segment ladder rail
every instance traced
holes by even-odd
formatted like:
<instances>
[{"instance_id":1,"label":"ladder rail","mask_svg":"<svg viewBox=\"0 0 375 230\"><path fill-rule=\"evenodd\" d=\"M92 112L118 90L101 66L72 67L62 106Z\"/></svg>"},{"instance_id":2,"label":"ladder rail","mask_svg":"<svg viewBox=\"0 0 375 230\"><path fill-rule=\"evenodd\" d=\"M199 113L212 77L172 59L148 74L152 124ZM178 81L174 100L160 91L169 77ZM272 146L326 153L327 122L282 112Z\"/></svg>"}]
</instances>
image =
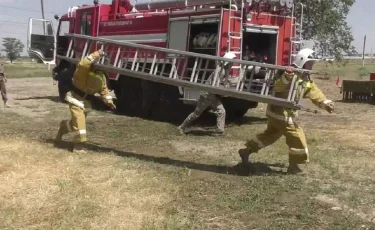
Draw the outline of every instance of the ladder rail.
<instances>
[{"instance_id":1,"label":"ladder rail","mask_svg":"<svg viewBox=\"0 0 375 230\"><path fill-rule=\"evenodd\" d=\"M115 44L121 46L125 46L134 49L140 49L151 50L154 52L158 51L162 53L163 52L170 54L170 55L175 54L179 54L185 56L193 57L202 58L214 61L219 61L228 62L246 65L251 66L255 66L272 69L282 70L286 70L289 66L285 66L263 63L243 60L233 59L229 59L218 56L216 56L205 54L177 50L159 47L152 46L123 41L115 41L108 39L77 34L65 34L65 36L78 38L79 39L83 39L90 40L98 42ZM295 68L296 71L302 73L304 72L312 74L319 74L319 72L311 70L303 69L299 68ZM59 59L64 56L58 55ZM133 50L128 52L135 52ZM166 57L164 60L168 59Z\"/></svg>"},{"instance_id":2,"label":"ladder rail","mask_svg":"<svg viewBox=\"0 0 375 230\"><path fill-rule=\"evenodd\" d=\"M290 46L289 61L289 65L293 64L292 63L292 59L297 53L301 48L302 44L302 36L304 9L304 4L300 2L297 4L301 5L301 12L300 21L299 25L297 22L297 18L293 19L294 17L295 9L295 5L293 2L292 11L291 21L290 36ZM294 35L293 32L293 26L295 26ZM298 46L298 48L295 47Z\"/></svg>"}]
</instances>

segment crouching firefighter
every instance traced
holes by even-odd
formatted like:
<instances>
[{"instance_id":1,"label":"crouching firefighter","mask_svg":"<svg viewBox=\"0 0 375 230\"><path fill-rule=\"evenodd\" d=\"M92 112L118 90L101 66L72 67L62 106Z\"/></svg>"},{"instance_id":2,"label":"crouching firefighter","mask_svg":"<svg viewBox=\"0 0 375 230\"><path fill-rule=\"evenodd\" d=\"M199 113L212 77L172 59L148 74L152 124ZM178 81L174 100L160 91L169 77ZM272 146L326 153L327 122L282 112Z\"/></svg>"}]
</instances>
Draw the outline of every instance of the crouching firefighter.
<instances>
[{"instance_id":1,"label":"crouching firefighter","mask_svg":"<svg viewBox=\"0 0 375 230\"><path fill-rule=\"evenodd\" d=\"M298 165L308 163L309 161L309 154L305 135L303 129L296 123L295 119L298 115L296 110L273 105L268 105L266 113L268 120L267 127L265 131L256 135L257 136L245 144L246 148L240 149L239 152L242 162L245 166L249 167L248 157L252 153L257 152L261 149L274 143L282 136L286 136L286 143L289 148L289 166L287 172L293 174L302 173L302 171ZM293 77L296 75L298 83L297 94L297 102L300 97L308 98L317 106L331 113L334 111L334 105L332 101L325 98L325 96L317 86L306 73L295 73L295 68L311 70L314 63L318 60L313 57L313 50L307 48L299 51L292 65L284 72L277 74L274 84L274 96L286 99L290 88ZM305 85L305 89L303 92L301 86Z\"/></svg>"},{"instance_id":2,"label":"crouching firefighter","mask_svg":"<svg viewBox=\"0 0 375 230\"><path fill-rule=\"evenodd\" d=\"M208 108L213 110L217 118L217 126L216 133L221 135L224 131L225 126L226 112L224 107L220 100L220 95L213 94L208 92L202 91L198 100L197 105L195 109L183 122L178 128L178 129L182 134L186 133L186 129L197 119L198 119L203 112ZM205 84L212 85L216 72L218 72L218 80L226 82L233 63L229 62L222 62L221 64L217 65L216 70L212 72L212 73L206 81ZM228 52L222 57L230 59L233 59L237 56L232 52Z\"/></svg>"},{"instance_id":3,"label":"crouching firefighter","mask_svg":"<svg viewBox=\"0 0 375 230\"><path fill-rule=\"evenodd\" d=\"M71 88L69 92L67 92L65 99L68 103L71 114L71 120L62 120L56 137L56 141L61 141L63 136L64 135L70 132L75 132L73 152L86 152L83 147L83 144L87 141L86 132L86 122L85 120L88 113L91 108L91 101L95 98L94 94L99 93L102 99L112 110L116 109L111 96L109 95L109 91L106 84L106 78L103 72L92 68L92 64L96 62L105 54L100 49L83 58L78 64L73 76Z\"/></svg>"}]
</instances>

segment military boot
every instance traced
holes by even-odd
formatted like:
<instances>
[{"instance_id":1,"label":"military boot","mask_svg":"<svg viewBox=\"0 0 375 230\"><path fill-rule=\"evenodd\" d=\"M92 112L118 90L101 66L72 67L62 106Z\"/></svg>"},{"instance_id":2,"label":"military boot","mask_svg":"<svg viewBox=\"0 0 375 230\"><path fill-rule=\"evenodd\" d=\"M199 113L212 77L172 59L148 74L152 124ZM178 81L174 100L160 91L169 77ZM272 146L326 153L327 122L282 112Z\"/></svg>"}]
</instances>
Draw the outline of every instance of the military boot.
<instances>
[{"instance_id":1,"label":"military boot","mask_svg":"<svg viewBox=\"0 0 375 230\"><path fill-rule=\"evenodd\" d=\"M87 151L84 147L82 143L75 143L73 147L73 152L76 153L82 153L80 154L84 153L87 153Z\"/></svg>"},{"instance_id":2,"label":"military boot","mask_svg":"<svg viewBox=\"0 0 375 230\"><path fill-rule=\"evenodd\" d=\"M241 158L242 162L243 165L248 167L250 166L249 161L249 157L252 152L252 151L246 148L242 149L241 148L238 152Z\"/></svg>"},{"instance_id":3,"label":"military boot","mask_svg":"<svg viewBox=\"0 0 375 230\"><path fill-rule=\"evenodd\" d=\"M218 128L214 130L212 134L212 135L216 136L220 136L224 134L224 130L220 129L219 130Z\"/></svg>"},{"instance_id":4,"label":"military boot","mask_svg":"<svg viewBox=\"0 0 375 230\"><path fill-rule=\"evenodd\" d=\"M63 128L63 121L61 121L60 124L60 126L55 138L55 141L62 141L63 135L64 135Z\"/></svg>"},{"instance_id":5,"label":"military boot","mask_svg":"<svg viewBox=\"0 0 375 230\"><path fill-rule=\"evenodd\" d=\"M305 174L302 170L298 165L299 164L289 164L287 171L288 174L296 174L303 175Z\"/></svg>"},{"instance_id":6,"label":"military boot","mask_svg":"<svg viewBox=\"0 0 375 230\"><path fill-rule=\"evenodd\" d=\"M185 134L185 129L181 124L179 127L178 125L178 129L181 134Z\"/></svg>"},{"instance_id":7,"label":"military boot","mask_svg":"<svg viewBox=\"0 0 375 230\"><path fill-rule=\"evenodd\" d=\"M6 108L10 108L11 107L7 102L6 100L4 103L4 107Z\"/></svg>"}]
</instances>

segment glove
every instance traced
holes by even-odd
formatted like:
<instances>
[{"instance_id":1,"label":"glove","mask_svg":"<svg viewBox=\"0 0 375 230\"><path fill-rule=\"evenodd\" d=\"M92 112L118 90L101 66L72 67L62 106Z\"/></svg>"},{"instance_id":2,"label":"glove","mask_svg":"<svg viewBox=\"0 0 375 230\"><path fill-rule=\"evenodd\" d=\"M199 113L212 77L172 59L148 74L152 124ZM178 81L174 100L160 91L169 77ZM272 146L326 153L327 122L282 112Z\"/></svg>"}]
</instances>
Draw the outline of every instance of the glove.
<instances>
[{"instance_id":1,"label":"glove","mask_svg":"<svg viewBox=\"0 0 375 230\"><path fill-rule=\"evenodd\" d=\"M332 102L328 102L330 103L327 103L325 107L327 108L324 108L328 111L326 112L332 113L334 110L334 103Z\"/></svg>"},{"instance_id":2,"label":"glove","mask_svg":"<svg viewBox=\"0 0 375 230\"><path fill-rule=\"evenodd\" d=\"M100 56L103 57L104 56L105 58L106 54L106 53L100 49L98 51Z\"/></svg>"},{"instance_id":3,"label":"glove","mask_svg":"<svg viewBox=\"0 0 375 230\"><path fill-rule=\"evenodd\" d=\"M107 106L109 106L111 110L116 110L116 108L115 104L111 101L109 102L107 102Z\"/></svg>"},{"instance_id":4,"label":"glove","mask_svg":"<svg viewBox=\"0 0 375 230\"><path fill-rule=\"evenodd\" d=\"M295 72L295 68L291 66L288 66L285 71L287 74L293 74Z\"/></svg>"}]
</instances>

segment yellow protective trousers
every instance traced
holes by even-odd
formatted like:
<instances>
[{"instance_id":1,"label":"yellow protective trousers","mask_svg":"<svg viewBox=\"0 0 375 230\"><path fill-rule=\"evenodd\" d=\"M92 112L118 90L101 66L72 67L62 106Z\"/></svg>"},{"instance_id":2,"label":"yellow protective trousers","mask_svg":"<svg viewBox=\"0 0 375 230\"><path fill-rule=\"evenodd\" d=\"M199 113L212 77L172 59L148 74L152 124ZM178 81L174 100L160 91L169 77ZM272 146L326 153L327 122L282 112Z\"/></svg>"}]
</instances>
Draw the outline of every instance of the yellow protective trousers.
<instances>
[{"instance_id":1,"label":"yellow protective trousers","mask_svg":"<svg viewBox=\"0 0 375 230\"><path fill-rule=\"evenodd\" d=\"M303 164L309 162L309 155L305 135L303 129L295 123L287 123L268 116L268 122L267 127L265 131L261 133L256 135L256 137L251 140L247 141L245 145L252 152L257 152L261 149L266 147L274 143L282 136L286 136L286 143L289 148L289 164Z\"/></svg>"},{"instance_id":2,"label":"yellow protective trousers","mask_svg":"<svg viewBox=\"0 0 375 230\"><path fill-rule=\"evenodd\" d=\"M86 122L87 112L86 112L81 108L76 105L69 103L69 109L71 113L71 120L65 120L61 121L60 126L60 132L64 135L71 132L74 132L74 143L82 143L87 141L86 130Z\"/></svg>"}]
</instances>

